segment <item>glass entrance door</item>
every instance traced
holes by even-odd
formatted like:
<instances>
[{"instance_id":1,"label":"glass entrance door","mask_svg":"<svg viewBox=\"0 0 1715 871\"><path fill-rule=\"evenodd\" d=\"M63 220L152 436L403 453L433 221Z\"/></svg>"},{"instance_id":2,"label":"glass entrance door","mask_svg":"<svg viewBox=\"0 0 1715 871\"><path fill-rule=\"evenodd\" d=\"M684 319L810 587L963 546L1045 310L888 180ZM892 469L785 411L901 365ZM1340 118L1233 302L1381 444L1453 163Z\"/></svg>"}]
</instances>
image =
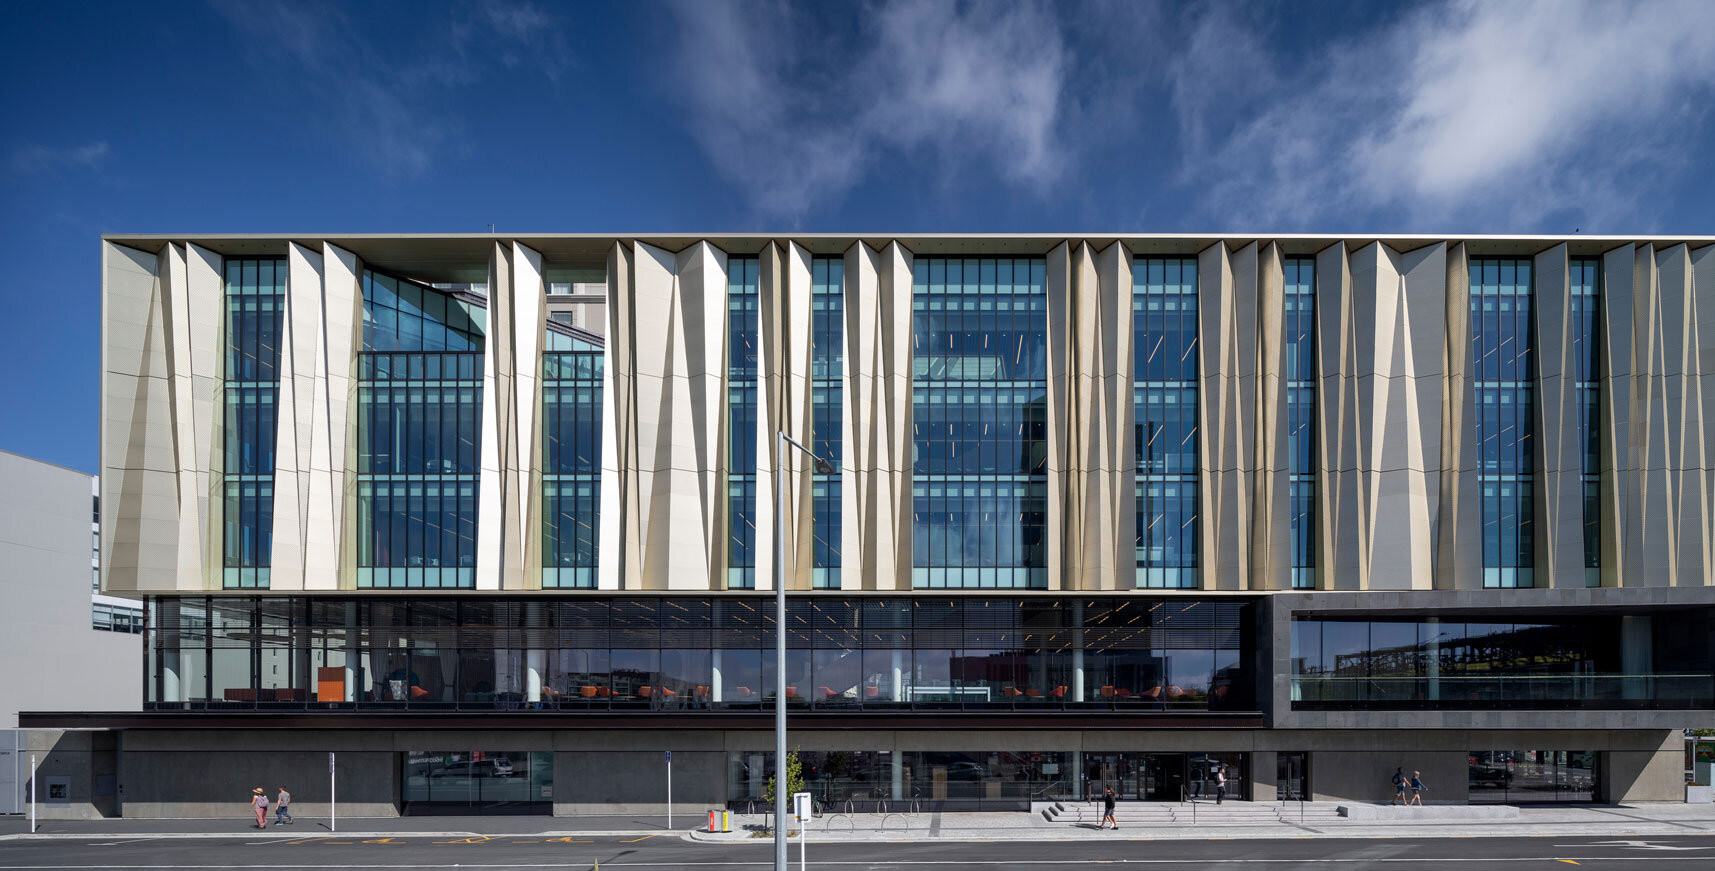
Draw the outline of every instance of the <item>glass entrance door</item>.
<instances>
[{"instance_id":1,"label":"glass entrance door","mask_svg":"<svg viewBox=\"0 0 1715 871\"><path fill-rule=\"evenodd\" d=\"M1595 752L1577 751L1514 750L1510 751L1471 751L1468 755L1468 788L1470 803L1594 802L1599 795L1597 758Z\"/></svg>"},{"instance_id":2,"label":"glass entrance door","mask_svg":"<svg viewBox=\"0 0 1715 871\"><path fill-rule=\"evenodd\" d=\"M1165 801L1176 802L1181 800L1186 782L1186 756L1182 754L1150 754L1143 757L1143 799L1149 801Z\"/></svg>"},{"instance_id":3,"label":"glass entrance door","mask_svg":"<svg viewBox=\"0 0 1715 871\"><path fill-rule=\"evenodd\" d=\"M451 814L465 815L551 814L553 798L553 753L538 751L414 751L404 754L402 795L405 815Z\"/></svg>"}]
</instances>

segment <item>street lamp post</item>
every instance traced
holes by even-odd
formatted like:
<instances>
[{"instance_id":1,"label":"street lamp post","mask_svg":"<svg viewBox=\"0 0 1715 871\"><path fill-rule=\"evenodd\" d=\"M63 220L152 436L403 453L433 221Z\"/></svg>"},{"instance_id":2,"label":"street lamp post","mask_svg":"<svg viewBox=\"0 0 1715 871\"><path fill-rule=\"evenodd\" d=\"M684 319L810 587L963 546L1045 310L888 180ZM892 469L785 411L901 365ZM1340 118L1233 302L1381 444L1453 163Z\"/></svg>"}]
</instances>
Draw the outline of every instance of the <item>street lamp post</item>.
<instances>
[{"instance_id":1,"label":"street lamp post","mask_svg":"<svg viewBox=\"0 0 1715 871\"><path fill-rule=\"evenodd\" d=\"M786 687L786 580L784 570L787 536L786 531L785 484L790 463L787 459L789 446L811 458L818 473L827 474L832 472L831 464L782 431L777 431L777 444L775 468L775 526L776 552L773 571L776 604L775 811L774 849L776 871L789 871L788 845L785 823L789 809L787 748Z\"/></svg>"}]
</instances>

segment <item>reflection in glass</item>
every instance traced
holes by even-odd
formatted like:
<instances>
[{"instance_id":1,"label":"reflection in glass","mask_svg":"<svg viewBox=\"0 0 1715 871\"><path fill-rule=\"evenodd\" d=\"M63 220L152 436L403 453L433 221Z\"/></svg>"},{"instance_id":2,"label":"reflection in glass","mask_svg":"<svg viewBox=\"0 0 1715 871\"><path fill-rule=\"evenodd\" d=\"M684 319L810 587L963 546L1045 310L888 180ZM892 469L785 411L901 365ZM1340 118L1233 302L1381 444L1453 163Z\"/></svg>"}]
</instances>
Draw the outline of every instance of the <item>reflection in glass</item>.
<instances>
[{"instance_id":1,"label":"reflection in glass","mask_svg":"<svg viewBox=\"0 0 1715 871\"><path fill-rule=\"evenodd\" d=\"M222 587L229 588L268 588L273 524L273 489L277 418L276 403L287 275L286 258L226 258L225 262L223 395L225 404L221 477L223 482Z\"/></svg>"},{"instance_id":2,"label":"reflection in glass","mask_svg":"<svg viewBox=\"0 0 1715 871\"><path fill-rule=\"evenodd\" d=\"M1197 584L1198 500L1197 494L1198 388L1197 265L1195 258L1149 258L1137 260L1133 273L1135 447L1136 451L1136 586L1143 588L1195 588Z\"/></svg>"}]
</instances>

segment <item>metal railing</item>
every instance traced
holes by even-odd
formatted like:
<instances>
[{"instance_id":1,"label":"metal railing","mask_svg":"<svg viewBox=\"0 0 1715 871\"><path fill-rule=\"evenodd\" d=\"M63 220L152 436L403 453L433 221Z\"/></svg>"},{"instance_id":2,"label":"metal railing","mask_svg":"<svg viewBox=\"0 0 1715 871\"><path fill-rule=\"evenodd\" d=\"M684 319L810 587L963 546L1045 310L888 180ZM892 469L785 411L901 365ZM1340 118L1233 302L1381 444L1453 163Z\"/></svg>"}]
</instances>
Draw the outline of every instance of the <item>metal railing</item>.
<instances>
[{"instance_id":1,"label":"metal railing","mask_svg":"<svg viewBox=\"0 0 1715 871\"><path fill-rule=\"evenodd\" d=\"M1519 674L1515 675L1373 676L1299 675L1290 679L1293 704L1383 704L1393 706L1456 707L1467 705L1537 703L1546 707L1561 706L1597 707L1609 701L1619 708L1645 707L1673 709L1715 707L1715 678L1707 674Z\"/></svg>"}]
</instances>

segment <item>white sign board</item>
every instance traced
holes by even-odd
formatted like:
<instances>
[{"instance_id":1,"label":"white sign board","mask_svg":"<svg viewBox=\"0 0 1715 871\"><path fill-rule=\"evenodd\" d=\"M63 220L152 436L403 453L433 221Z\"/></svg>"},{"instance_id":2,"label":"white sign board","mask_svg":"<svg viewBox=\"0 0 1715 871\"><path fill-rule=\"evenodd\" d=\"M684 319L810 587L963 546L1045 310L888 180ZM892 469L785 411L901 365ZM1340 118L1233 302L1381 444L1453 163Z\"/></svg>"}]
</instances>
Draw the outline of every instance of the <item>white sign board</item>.
<instances>
[{"instance_id":1,"label":"white sign board","mask_svg":"<svg viewBox=\"0 0 1715 871\"><path fill-rule=\"evenodd\" d=\"M807 792L799 792L792 795L794 817L800 821L810 820L812 816L811 794Z\"/></svg>"}]
</instances>

